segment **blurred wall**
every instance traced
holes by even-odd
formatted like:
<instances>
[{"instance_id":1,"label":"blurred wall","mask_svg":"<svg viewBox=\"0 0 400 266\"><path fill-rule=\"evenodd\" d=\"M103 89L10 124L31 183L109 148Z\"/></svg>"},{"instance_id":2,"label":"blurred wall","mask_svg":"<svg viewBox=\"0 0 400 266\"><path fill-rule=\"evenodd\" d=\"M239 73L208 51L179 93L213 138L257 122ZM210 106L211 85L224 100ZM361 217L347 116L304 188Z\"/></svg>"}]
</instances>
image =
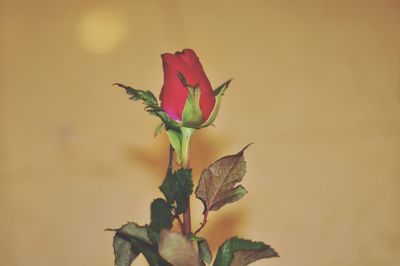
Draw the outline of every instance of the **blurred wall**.
<instances>
[{"instance_id":1,"label":"blurred wall","mask_svg":"<svg viewBox=\"0 0 400 266\"><path fill-rule=\"evenodd\" d=\"M0 265L75 265L113 265L112 234L102 230L133 220L145 224L149 219L149 202L160 194L157 188L165 172L168 144L165 133L155 139L151 136L158 121L144 113L142 104L130 102L125 93L110 84L120 82L159 93L163 80L160 54L192 47L198 54L214 87L232 77L234 81L223 99L223 106L215 127L203 130L196 136L192 160L196 175L211 162L224 155L234 153L250 142L255 143L247 152L248 171L243 184L251 191L241 202L224 207L219 213L213 213L203 235L209 237L214 251L227 236L236 235L266 241L280 252L282 258L258 262L253 265L325 265L400 265L400 8L400 3L394 0L300 1L271 0L245 1L39 1L0 0ZM193 199L194 225L200 222L202 205ZM147 265L141 257L135 265Z\"/></svg>"}]
</instances>

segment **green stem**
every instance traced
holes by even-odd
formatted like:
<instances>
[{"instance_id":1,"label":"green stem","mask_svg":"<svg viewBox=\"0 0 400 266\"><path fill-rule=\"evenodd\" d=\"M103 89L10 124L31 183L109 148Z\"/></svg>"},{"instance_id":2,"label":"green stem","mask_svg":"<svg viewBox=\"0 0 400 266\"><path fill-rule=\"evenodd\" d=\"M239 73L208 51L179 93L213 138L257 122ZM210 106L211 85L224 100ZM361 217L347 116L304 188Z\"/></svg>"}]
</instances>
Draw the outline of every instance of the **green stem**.
<instances>
[{"instance_id":1,"label":"green stem","mask_svg":"<svg viewBox=\"0 0 400 266\"><path fill-rule=\"evenodd\" d=\"M185 168L189 168L190 149L191 139L196 129L192 128L181 127L180 129L182 134L182 166Z\"/></svg>"},{"instance_id":2,"label":"green stem","mask_svg":"<svg viewBox=\"0 0 400 266\"><path fill-rule=\"evenodd\" d=\"M196 129L192 128L181 127L182 139L182 167L186 168L190 168L190 149L191 139ZM189 236L191 232L191 222L190 201L190 197L189 197L187 206L188 206L186 210L183 215L183 233L187 236Z\"/></svg>"}]
</instances>

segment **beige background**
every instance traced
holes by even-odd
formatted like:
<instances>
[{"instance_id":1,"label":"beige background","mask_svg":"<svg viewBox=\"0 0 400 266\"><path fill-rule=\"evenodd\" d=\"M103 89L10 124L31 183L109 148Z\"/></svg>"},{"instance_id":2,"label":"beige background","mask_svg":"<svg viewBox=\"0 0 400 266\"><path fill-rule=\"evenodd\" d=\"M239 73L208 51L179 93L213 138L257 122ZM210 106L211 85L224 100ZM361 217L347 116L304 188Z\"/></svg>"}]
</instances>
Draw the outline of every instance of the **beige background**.
<instances>
[{"instance_id":1,"label":"beige background","mask_svg":"<svg viewBox=\"0 0 400 266\"><path fill-rule=\"evenodd\" d=\"M14 1L0 0L0 265L25 265L50 266L113 265L112 234L102 230L108 227L117 227L128 220L146 223L149 219L149 202L160 194L157 188L165 171L168 144L164 133L155 140L152 136L157 120L145 114L142 105L129 101L123 91L110 86L114 82L121 82L143 89L151 89L158 95L162 82L161 53L190 47L196 50L213 85L235 78L226 96L215 128L205 129L195 137L193 160L197 179L200 170L219 157L235 152L250 142L256 143L247 151L248 171L244 183L250 192L243 200L210 215L209 225L204 231L214 250L227 236L238 235L268 242L280 252L282 258L261 261L253 265L308 266L367 265L400 265L400 11L400 1L285 1L281 0L235 1ZM200 222L201 204L194 200L194 223ZM141 257L135 265L147 265Z\"/></svg>"}]
</instances>

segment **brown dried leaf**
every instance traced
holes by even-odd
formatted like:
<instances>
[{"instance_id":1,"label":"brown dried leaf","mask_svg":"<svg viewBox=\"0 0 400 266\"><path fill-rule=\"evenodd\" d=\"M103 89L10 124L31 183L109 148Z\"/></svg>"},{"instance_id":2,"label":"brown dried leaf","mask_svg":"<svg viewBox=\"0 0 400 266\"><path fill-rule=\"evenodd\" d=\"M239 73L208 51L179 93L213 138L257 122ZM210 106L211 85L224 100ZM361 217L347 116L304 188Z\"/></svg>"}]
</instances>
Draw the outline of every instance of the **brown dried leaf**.
<instances>
[{"instance_id":1,"label":"brown dried leaf","mask_svg":"<svg viewBox=\"0 0 400 266\"><path fill-rule=\"evenodd\" d=\"M191 241L181 234L166 230L162 230L161 232L159 246L159 253L161 256L163 258L174 266L199 266L198 257L194 248Z\"/></svg>"},{"instance_id":2,"label":"brown dried leaf","mask_svg":"<svg viewBox=\"0 0 400 266\"><path fill-rule=\"evenodd\" d=\"M226 156L211 164L209 168L204 170L201 175L198 186L195 193L197 198L201 200L205 206L205 211L216 211L226 204L231 203L240 199L248 192L242 185L235 186L238 182L242 181L244 175L246 171L246 163L244 159L244 150L251 144L249 144L238 153L234 155Z\"/></svg>"}]
</instances>

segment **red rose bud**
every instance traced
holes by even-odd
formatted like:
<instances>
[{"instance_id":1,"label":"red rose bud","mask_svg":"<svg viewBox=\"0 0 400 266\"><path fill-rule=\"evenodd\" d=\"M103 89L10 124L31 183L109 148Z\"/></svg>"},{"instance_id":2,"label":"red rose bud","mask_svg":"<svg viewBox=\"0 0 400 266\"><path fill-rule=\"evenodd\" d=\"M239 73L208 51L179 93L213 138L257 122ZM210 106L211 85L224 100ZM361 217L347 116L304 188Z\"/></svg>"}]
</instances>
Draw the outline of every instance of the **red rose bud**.
<instances>
[{"instance_id":1,"label":"red rose bud","mask_svg":"<svg viewBox=\"0 0 400 266\"><path fill-rule=\"evenodd\" d=\"M209 81L197 56L193 50L186 49L181 52L177 52L174 54L167 53L162 55L164 74L164 84L161 91L160 97L161 103L161 107L171 118L185 127L191 127L198 128L202 126L209 118L214 109L216 100L213 90Z\"/></svg>"}]
</instances>

